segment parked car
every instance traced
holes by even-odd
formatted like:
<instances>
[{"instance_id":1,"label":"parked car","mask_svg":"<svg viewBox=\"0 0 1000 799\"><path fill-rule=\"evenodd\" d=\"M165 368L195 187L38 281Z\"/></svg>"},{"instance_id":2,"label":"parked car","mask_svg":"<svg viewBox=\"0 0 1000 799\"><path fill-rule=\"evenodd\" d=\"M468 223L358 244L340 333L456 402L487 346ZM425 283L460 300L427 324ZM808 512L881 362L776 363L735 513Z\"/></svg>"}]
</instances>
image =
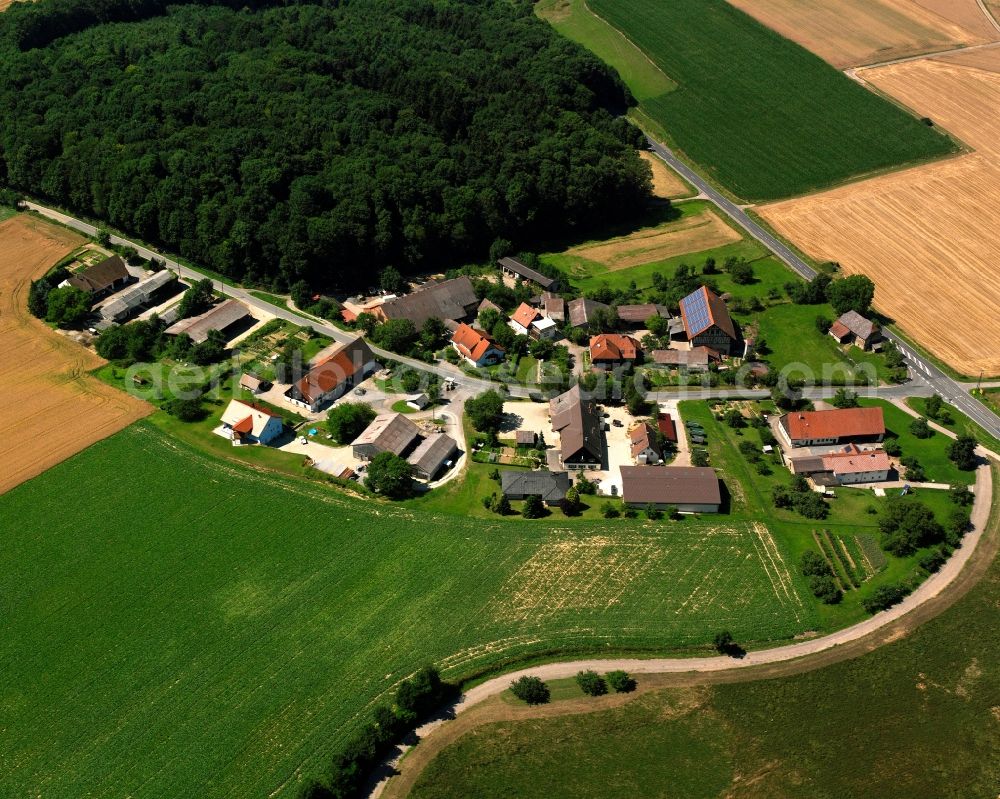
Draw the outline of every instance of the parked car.
<instances>
[{"instance_id":1,"label":"parked car","mask_svg":"<svg viewBox=\"0 0 1000 799\"><path fill-rule=\"evenodd\" d=\"M363 396L367 393L365 389L359 387L354 390L354 394L358 396Z\"/></svg>"},{"instance_id":2,"label":"parked car","mask_svg":"<svg viewBox=\"0 0 1000 799\"><path fill-rule=\"evenodd\" d=\"M624 425L622 421L618 419L613 419L612 424L616 427L624 427Z\"/></svg>"}]
</instances>

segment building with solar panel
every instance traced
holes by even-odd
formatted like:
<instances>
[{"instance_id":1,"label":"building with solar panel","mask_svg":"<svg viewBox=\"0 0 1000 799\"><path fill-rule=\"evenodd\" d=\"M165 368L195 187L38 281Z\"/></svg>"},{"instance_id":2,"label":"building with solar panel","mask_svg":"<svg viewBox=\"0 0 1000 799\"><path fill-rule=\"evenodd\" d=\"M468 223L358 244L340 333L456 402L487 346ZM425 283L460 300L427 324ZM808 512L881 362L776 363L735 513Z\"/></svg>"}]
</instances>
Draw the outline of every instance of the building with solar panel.
<instances>
[{"instance_id":1,"label":"building with solar panel","mask_svg":"<svg viewBox=\"0 0 1000 799\"><path fill-rule=\"evenodd\" d=\"M692 347L707 347L724 355L743 356L745 347L742 340L723 300L704 286L681 300L680 309L686 335Z\"/></svg>"}]
</instances>

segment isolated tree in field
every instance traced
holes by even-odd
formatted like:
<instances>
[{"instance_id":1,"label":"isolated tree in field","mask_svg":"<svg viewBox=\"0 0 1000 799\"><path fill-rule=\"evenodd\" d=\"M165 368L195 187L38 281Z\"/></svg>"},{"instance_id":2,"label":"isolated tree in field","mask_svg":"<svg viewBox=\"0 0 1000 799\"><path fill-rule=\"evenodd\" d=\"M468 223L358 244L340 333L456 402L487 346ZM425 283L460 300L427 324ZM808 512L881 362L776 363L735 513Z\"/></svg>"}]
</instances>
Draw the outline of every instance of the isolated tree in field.
<instances>
[{"instance_id":1,"label":"isolated tree in field","mask_svg":"<svg viewBox=\"0 0 1000 799\"><path fill-rule=\"evenodd\" d=\"M503 407L504 403L503 397L496 390L490 390L466 402L465 408L471 422L478 431L492 435L496 435L501 427L504 415Z\"/></svg>"},{"instance_id":2,"label":"isolated tree in field","mask_svg":"<svg viewBox=\"0 0 1000 799\"><path fill-rule=\"evenodd\" d=\"M827 298L838 314L843 314L852 310L863 315L869 311L874 297L875 286L871 279L864 275L852 275L848 277L832 281L827 288Z\"/></svg>"},{"instance_id":3,"label":"isolated tree in field","mask_svg":"<svg viewBox=\"0 0 1000 799\"><path fill-rule=\"evenodd\" d=\"M53 289L48 293L47 300L46 321L59 327L70 328L80 325L90 312L91 302L89 293L71 286Z\"/></svg>"},{"instance_id":4,"label":"isolated tree in field","mask_svg":"<svg viewBox=\"0 0 1000 799\"><path fill-rule=\"evenodd\" d=\"M702 270L702 274L707 275L717 274L717 263L715 257L709 257L704 260Z\"/></svg>"},{"instance_id":5,"label":"isolated tree in field","mask_svg":"<svg viewBox=\"0 0 1000 799\"><path fill-rule=\"evenodd\" d=\"M328 412L327 427L336 442L343 445L349 444L361 434L376 417L376 411L369 405L362 403L349 403L338 404Z\"/></svg>"},{"instance_id":6,"label":"isolated tree in field","mask_svg":"<svg viewBox=\"0 0 1000 799\"><path fill-rule=\"evenodd\" d=\"M601 676L592 670L578 672L575 678L578 685L584 694L591 696L600 696L607 693L607 684Z\"/></svg>"},{"instance_id":7,"label":"isolated tree in field","mask_svg":"<svg viewBox=\"0 0 1000 799\"><path fill-rule=\"evenodd\" d=\"M606 683L617 693L627 693L636 689L636 681L630 676L628 672L621 670L614 670L605 675Z\"/></svg>"},{"instance_id":8,"label":"isolated tree in field","mask_svg":"<svg viewBox=\"0 0 1000 799\"><path fill-rule=\"evenodd\" d=\"M376 455L371 461L368 467L368 476L366 480L366 486L370 489L392 499L401 499L411 496L413 492L413 468L407 461L391 452L383 452Z\"/></svg>"},{"instance_id":9,"label":"isolated tree in field","mask_svg":"<svg viewBox=\"0 0 1000 799\"><path fill-rule=\"evenodd\" d=\"M530 705L544 704L548 702L550 697L550 692L547 686L540 678L532 676L524 676L511 683L510 690L514 696Z\"/></svg>"},{"instance_id":10,"label":"isolated tree in field","mask_svg":"<svg viewBox=\"0 0 1000 799\"><path fill-rule=\"evenodd\" d=\"M888 584L875 589L871 596L861 601L862 605L867 613L874 614L901 602L907 595L910 592L908 588L899 584Z\"/></svg>"},{"instance_id":11,"label":"isolated tree in field","mask_svg":"<svg viewBox=\"0 0 1000 799\"><path fill-rule=\"evenodd\" d=\"M935 394L925 399L924 404L924 410L927 416L932 419L938 419L940 413L942 412L944 405L941 395Z\"/></svg>"},{"instance_id":12,"label":"isolated tree in field","mask_svg":"<svg viewBox=\"0 0 1000 799\"><path fill-rule=\"evenodd\" d=\"M959 469L967 471L975 469L978 462L978 458L975 453L977 442L975 438L969 435L963 435L951 442L948 447L947 452L948 457L954 462Z\"/></svg>"},{"instance_id":13,"label":"isolated tree in field","mask_svg":"<svg viewBox=\"0 0 1000 799\"><path fill-rule=\"evenodd\" d=\"M192 422L199 421L207 416L207 412L202 405L201 396L196 397L182 398L172 399L165 403L164 408L169 414L184 422Z\"/></svg>"},{"instance_id":14,"label":"isolated tree in field","mask_svg":"<svg viewBox=\"0 0 1000 799\"><path fill-rule=\"evenodd\" d=\"M752 266L749 262L744 259L740 259L730 266L728 271L733 282L740 285L746 285L752 283L754 279L754 274Z\"/></svg>"},{"instance_id":15,"label":"isolated tree in field","mask_svg":"<svg viewBox=\"0 0 1000 799\"><path fill-rule=\"evenodd\" d=\"M716 650L721 654L728 654L730 647L732 647L734 640L732 634L727 630L717 632L713 638L713 644Z\"/></svg>"},{"instance_id":16,"label":"isolated tree in field","mask_svg":"<svg viewBox=\"0 0 1000 799\"><path fill-rule=\"evenodd\" d=\"M934 433L933 429L930 427L926 418L920 417L912 421L909 426L909 432L918 439L926 439L932 437Z\"/></svg>"},{"instance_id":17,"label":"isolated tree in field","mask_svg":"<svg viewBox=\"0 0 1000 799\"><path fill-rule=\"evenodd\" d=\"M526 498L522 513L523 518L533 519L540 518L544 515L545 511L544 505L541 499L538 495L530 495Z\"/></svg>"},{"instance_id":18,"label":"isolated tree in field","mask_svg":"<svg viewBox=\"0 0 1000 799\"><path fill-rule=\"evenodd\" d=\"M214 298L213 282L208 277L193 284L184 294L178 306L178 317L182 319L201 314L207 311L212 305Z\"/></svg>"}]
</instances>

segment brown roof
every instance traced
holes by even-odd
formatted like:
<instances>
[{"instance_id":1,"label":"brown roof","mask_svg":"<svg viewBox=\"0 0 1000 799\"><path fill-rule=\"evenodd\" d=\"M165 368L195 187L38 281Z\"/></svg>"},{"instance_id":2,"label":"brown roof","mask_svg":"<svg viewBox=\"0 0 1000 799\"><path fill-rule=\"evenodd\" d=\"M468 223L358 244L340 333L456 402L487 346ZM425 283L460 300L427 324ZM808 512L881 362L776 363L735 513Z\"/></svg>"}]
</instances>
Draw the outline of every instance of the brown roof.
<instances>
[{"instance_id":1,"label":"brown roof","mask_svg":"<svg viewBox=\"0 0 1000 799\"><path fill-rule=\"evenodd\" d=\"M655 433L649 424L643 422L635 427L630 433L631 449L632 458L638 457L644 450L650 449L659 454Z\"/></svg>"},{"instance_id":2,"label":"brown roof","mask_svg":"<svg viewBox=\"0 0 1000 799\"><path fill-rule=\"evenodd\" d=\"M618 334L601 334L590 338L590 353L592 362L633 360L638 357L639 347L638 342L630 336Z\"/></svg>"},{"instance_id":3,"label":"brown roof","mask_svg":"<svg viewBox=\"0 0 1000 799\"><path fill-rule=\"evenodd\" d=\"M661 306L651 303L646 304L618 305L617 310L619 318L623 321L632 324L636 324L643 323L651 317L661 316L666 316L665 309Z\"/></svg>"},{"instance_id":4,"label":"brown roof","mask_svg":"<svg viewBox=\"0 0 1000 799\"><path fill-rule=\"evenodd\" d=\"M563 297L547 292L542 297L542 299L545 315L558 321L564 321L566 312L566 303Z\"/></svg>"},{"instance_id":5,"label":"brown roof","mask_svg":"<svg viewBox=\"0 0 1000 799\"><path fill-rule=\"evenodd\" d=\"M258 376L249 373L245 373L241 375L239 383L240 387L249 389L255 391L260 388L263 382Z\"/></svg>"},{"instance_id":6,"label":"brown roof","mask_svg":"<svg viewBox=\"0 0 1000 799\"><path fill-rule=\"evenodd\" d=\"M866 407L815 411L805 411L786 414L781 421L792 440L836 439L843 438L877 436L886 434L882 408L878 407Z\"/></svg>"},{"instance_id":7,"label":"brown roof","mask_svg":"<svg viewBox=\"0 0 1000 799\"><path fill-rule=\"evenodd\" d=\"M526 430L517 430L515 433L515 444L520 445L533 446L537 440L537 435L534 431Z\"/></svg>"},{"instance_id":8,"label":"brown roof","mask_svg":"<svg viewBox=\"0 0 1000 799\"><path fill-rule=\"evenodd\" d=\"M465 317L478 306L479 302L469 276L463 276L421 288L410 294L387 301L379 307L387 319L408 319L418 327L430 318L438 318L444 320L458 320Z\"/></svg>"},{"instance_id":9,"label":"brown roof","mask_svg":"<svg viewBox=\"0 0 1000 799\"><path fill-rule=\"evenodd\" d=\"M451 340L462 355L477 362L491 347L502 352L502 348L494 344L486 335L462 322L454 333Z\"/></svg>"},{"instance_id":10,"label":"brown roof","mask_svg":"<svg viewBox=\"0 0 1000 799\"><path fill-rule=\"evenodd\" d=\"M488 298L484 298L477 308L477 313L481 314L484 310L494 310L502 314L502 309L490 300Z\"/></svg>"},{"instance_id":11,"label":"brown roof","mask_svg":"<svg viewBox=\"0 0 1000 799\"><path fill-rule=\"evenodd\" d=\"M377 416L367 428L352 442L352 446L365 445L371 445L383 452L392 452L397 455L401 455L416 439L419 434L419 430L415 424L400 413L385 413Z\"/></svg>"},{"instance_id":12,"label":"brown roof","mask_svg":"<svg viewBox=\"0 0 1000 799\"><path fill-rule=\"evenodd\" d=\"M196 343L204 342L207 338L209 331L214 330L223 331L239 321L250 315L248 307L237 299L228 299L200 315L180 320L165 331L167 334L174 335L185 333Z\"/></svg>"},{"instance_id":13,"label":"brown roof","mask_svg":"<svg viewBox=\"0 0 1000 799\"><path fill-rule=\"evenodd\" d=\"M567 310L570 326L575 327L579 327L589 323L597 310L610 310L609 306L591 299L581 297L570 301L567 305Z\"/></svg>"},{"instance_id":14,"label":"brown roof","mask_svg":"<svg viewBox=\"0 0 1000 799\"><path fill-rule=\"evenodd\" d=\"M667 440L674 443L678 442L676 426L670 414L661 413L657 415L657 422L659 431L665 436Z\"/></svg>"},{"instance_id":15,"label":"brown roof","mask_svg":"<svg viewBox=\"0 0 1000 799\"><path fill-rule=\"evenodd\" d=\"M529 328L534 321L539 317L538 311L526 303L522 302L511 317L511 319L525 329Z\"/></svg>"},{"instance_id":16,"label":"brown roof","mask_svg":"<svg viewBox=\"0 0 1000 799\"><path fill-rule=\"evenodd\" d=\"M623 485L622 495L625 502L643 504L721 504L721 492L718 478L713 469L707 467L620 466Z\"/></svg>"},{"instance_id":17,"label":"brown roof","mask_svg":"<svg viewBox=\"0 0 1000 799\"><path fill-rule=\"evenodd\" d=\"M682 365L689 366L707 366L710 360L721 360L721 355L713 349L703 346L699 346L688 350L655 350L652 354L653 361L659 365L678 366Z\"/></svg>"},{"instance_id":18,"label":"brown roof","mask_svg":"<svg viewBox=\"0 0 1000 799\"><path fill-rule=\"evenodd\" d=\"M680 301L681 314L688 337L692 338L703 332L714 324L731 338L736 339L735 328L725 303L720 297L706 287L703 286Z\"/></svg>"},{"instance_id":19,"label":"brown roof","mask_svg":"<svg viewBox=\"0 0 1000 799\"><path fill-rule=\"evenodd\" d=\"M73 287L92 293L98 293L106 290L119 281L128 279L130 274L122 257L115 255L84 269L69 277L66 281Z\"/></svg>"},{"instance_id":20,"label":"brown roof","mask_svg":"<svg viewBox=\"0 0 1000 799\"><path fill-rule=\"evenodd\" d=\"M838 339L842 339L851 332L849 328L838 320L831 325L830 332L833 335Z\"/></svg>"},{"instance_id":21,"label":"brown roof","mask_svg":"<svg viewBox=\"0 0 1000 799\"><path fill-rule=\"evenodd\" d=\"M584 450L596 458L603 457L603 444L601 434L602 421L597 403L583 397L580 386L576 385L568 391L550 400L550 415L552 427L560 436L560 450L564 462Z\"/></svg>"}]
</instances>

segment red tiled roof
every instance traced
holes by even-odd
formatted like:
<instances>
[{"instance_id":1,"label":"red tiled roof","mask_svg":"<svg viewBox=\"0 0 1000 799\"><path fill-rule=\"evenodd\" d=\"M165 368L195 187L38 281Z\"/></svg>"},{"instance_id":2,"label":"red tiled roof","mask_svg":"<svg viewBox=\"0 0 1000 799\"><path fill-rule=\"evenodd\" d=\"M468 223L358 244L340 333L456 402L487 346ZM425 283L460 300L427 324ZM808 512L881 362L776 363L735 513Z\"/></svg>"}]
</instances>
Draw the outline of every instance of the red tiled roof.
<instances>
[{"instance_id":1,"label":"red tiled roof","mask_svg":"<svg viewBox=\"0 0 1000 799\"><path fill-rule=\"evenodd\" d=\"M252 416L247 416L247 417L239 421L232 425L232 430L237 433L248 434L252 432L253 428L253 420Z\"/></svg>"},{"instance_id":2,"label":"red tiled roof","mask_svg":"<svg viewBox=\"0 0 1000 799\"><path fill-rule=\"evenodd\" d=\"M891 463L889 456L884 450L879 449L867 451L863 451L852 445L843 452L830 454L823 457L823 464L826 469L836 474L846 474L889 470Z\"/></svg>"},{"instance_id":3,"label":"red tiled roof","mask_svg":"<svg viewBox=\"0 0 1000 799\"><path fill-rule=\"evenodd\" d=\"M814 411L793 412L785 416L786 427L792 440L832 439L884 435L885 427L882 409L878 407L868 407Z\"/></svg>"},{"instance_id":4,"label":"red tiled roof","mask_svg":"<svg viewBox=\"0 0 1000 799\"><path fill-rule=\"evenodd\" d=\"M658 430L671 442L677 443L678 441L676 426L670 414L660 413L657 417Z\"/></svg>"},{"instance_id":5,"label":"red tiled roof","mask_svg":"<svg viewBox=\"0 0 1000 799\"><path fill-rule=\"evenodd\" d=\"M830 333L838 339L842 339L851 332L848 327L838 320L833 323L830 329Z\"/></svg>"},{"instance_id":6,"label":"red tiled roof","mask_svg":"<svg viewBox=\"0 0 1000 799\"><path fill-rule=\"evenodd\" d=\"M348 352L343 351L315 366L304 376L300 379L296 386L299 392L306 402L311 402L320 396L329 392L344 381L353 376L363 368L363 364L356 365Z\"/></svg>"},{"instance_id":7,"label":"red tiled roof","mask_svg":"<svg viewBox=\"0 0 1000 799\"><path fill-rule=\"evenodd\" d=\"M526 303L522 302L511 317L511 319L522 327L527 329L531 326L532 322L539 317L538 311Z\"/></svg>"},{"instance_id":8,"label":"red tiled roof","mask_svg":"<svg viewBox=\"0 0 1000 799\"><path fill-rule=\"evenodd\" d=\"M455 331L452 337L452 341L462 355L477 361L492 347L502 351L501 347L495 346L488 337L463 322Z\"/></svg>"},{"instance_id":9,"label":"red tiled roof","mask_svg":"<svg viewBox=\"0 0 1000 799\"><path fill-rule=\"evenodd\" d=\"M635 360L638 356L639 343L630 336L618 334L601 334L590 338L590 350L592 362L609 361Z\"/></svg>"},{"instance_id":10,"label":"red tiled roof","mask_svg":"<svg viewBox=\"0 0 1000 799\"><path fill-rule=\"evenodd\" d=\"M650 426L646 423L638 424L630 433L631 449L632 458L636 458L643 452L648 449L658 452L654 432Z\"/></svg>"}]
</instances>

